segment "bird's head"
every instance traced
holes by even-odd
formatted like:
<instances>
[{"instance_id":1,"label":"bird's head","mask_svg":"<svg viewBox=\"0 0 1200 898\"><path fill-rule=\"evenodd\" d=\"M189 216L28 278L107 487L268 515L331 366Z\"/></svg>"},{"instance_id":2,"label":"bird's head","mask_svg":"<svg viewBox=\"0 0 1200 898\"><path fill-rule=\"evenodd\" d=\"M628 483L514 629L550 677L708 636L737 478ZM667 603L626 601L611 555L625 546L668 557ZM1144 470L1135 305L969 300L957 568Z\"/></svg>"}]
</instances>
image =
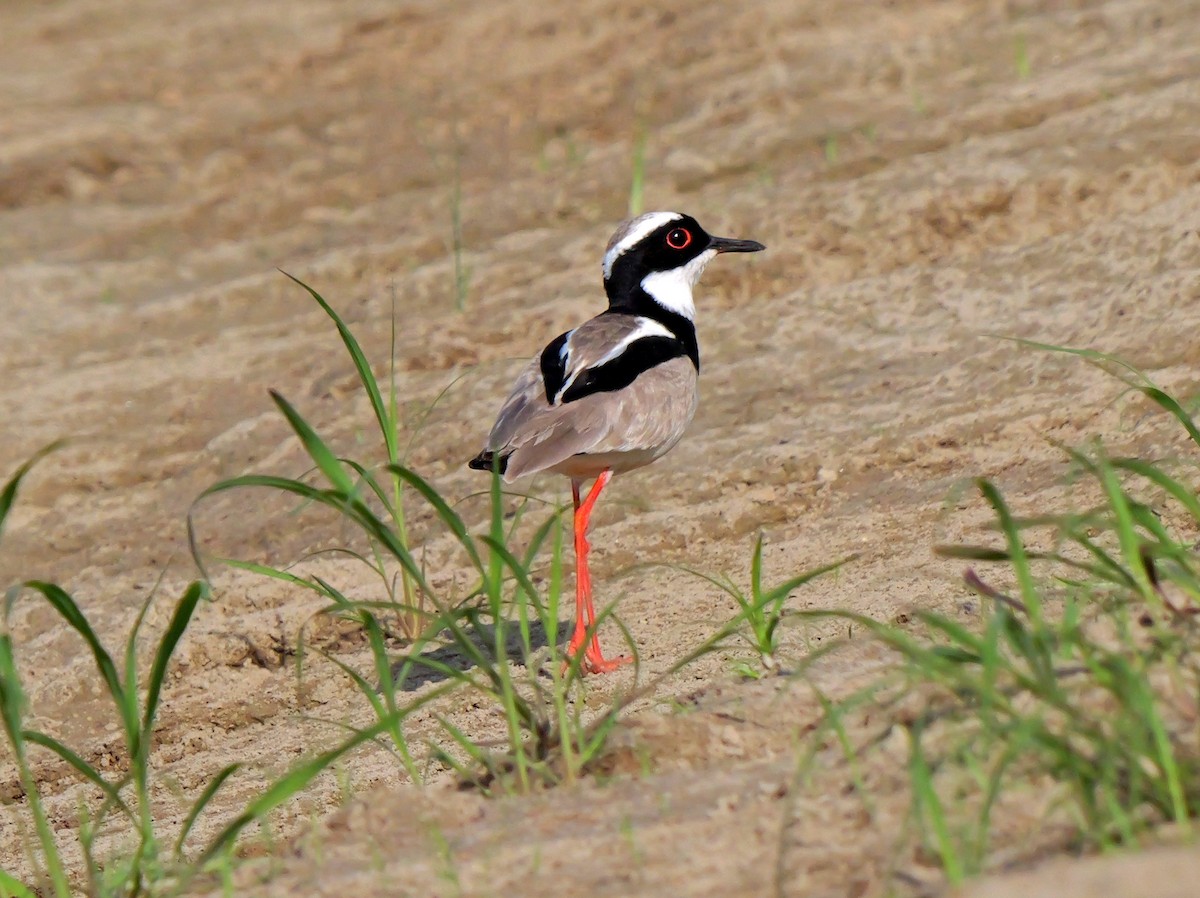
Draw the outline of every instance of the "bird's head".
<instances>
[{"instance_id":1,"label":"bird's head","mask_svg":"<svg viewBox=\"0 0 1200 898\"><path fill-rule=\"evenodd\" d=\"M644 312L645 303L651 302L672 313L694 321L695 310L691 291L709 262L720 252L757 252L765 249L764 245L755 241L717 237L708 234L693 217L675 212L662 211L647 213L623 223L608 242L603 264L605 288L610 301L610 308Z\"/></svg>"}]
</instances>

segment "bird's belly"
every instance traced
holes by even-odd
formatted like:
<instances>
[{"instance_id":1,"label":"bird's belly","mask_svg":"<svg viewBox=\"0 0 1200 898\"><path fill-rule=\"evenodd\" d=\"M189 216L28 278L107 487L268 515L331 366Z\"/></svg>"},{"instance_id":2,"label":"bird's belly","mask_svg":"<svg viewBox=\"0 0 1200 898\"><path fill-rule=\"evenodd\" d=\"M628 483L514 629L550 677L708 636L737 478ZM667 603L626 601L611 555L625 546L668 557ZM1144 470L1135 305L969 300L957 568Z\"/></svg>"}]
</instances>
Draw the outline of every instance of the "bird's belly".
<instances>
[{"instance_id":1,"label":"bird's belly","mask_svg":"<svg viewBox=\"0 0 1200 898\"><path fill-rule=\"evenodd\" d=\"M586 452L571 456L549 470L577 479L584 479L596 476L604 470L610 470L615 474L625 473L650 464L670 451L682 438L687 421L680 421L680 426L646 445L606 450L598 447L598 451Z\"/></svg>"},{"instance_id":2,"label":"bird's belly","mask_svg":"<svg viewBox=\"0 0 1200 898\"><path fill-rule=\"evenodd\" d=\"M576 479L587 479L597 476L605 470L610 470L615 474L625 473L650 464L671 449L675 443L649 449L643 449L594 453L584 453L572 456L548 470Z\"/></svg>"}]
</instances>

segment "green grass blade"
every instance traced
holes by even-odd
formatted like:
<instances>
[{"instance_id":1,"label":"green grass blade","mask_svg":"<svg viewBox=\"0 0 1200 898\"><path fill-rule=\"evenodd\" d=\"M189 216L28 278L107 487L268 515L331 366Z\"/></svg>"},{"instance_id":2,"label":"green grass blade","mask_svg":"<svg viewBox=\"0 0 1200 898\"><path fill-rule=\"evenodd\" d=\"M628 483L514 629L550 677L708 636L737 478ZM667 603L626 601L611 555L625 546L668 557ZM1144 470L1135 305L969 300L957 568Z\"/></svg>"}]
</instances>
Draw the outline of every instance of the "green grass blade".
<instances>
[{"instance_id":1,"label":"green grass blade","mask_svg":"<svg viewBox=\"0 0 1200 898\"><path fill-rule=\"evenodd\" d=\"M818 577L836 570L856 559L858 554L852 554L836 561L804 572L783 582L770 590L763 598L763 603L769 603L784 598L794 590Z\"/></svg>"},{"instance_id":2,"label":"green grass blade","mask_svg":"<svg viewBox=\"0 0 1200 898\"><path fill-rule=\"evenodd\" d=\"M394 497L389 497L387 493L367 468L352 459L343 458L339 460L355 471L363 482L367 484L391 517L398 525L402 523L394 503Z\"/></svg>"},{"instance_id":3,"label":"green grass blade","mask_svg":"<svg viewBox=\"0 0 1200 898\"><path fill-rule=\"evenodd\" d=\"M196 508L204 499L227 491L246 488L262 488L278 490L340 510L344 506L335 493L317 488L298 480L272 475L251 474L222 480L208 487L198 495L192 504L187 516L187 531L189 548L193 561L206 581L211 581L199 543L195 518Z\"/></svg>"},{"instance_id":4,"label":"green grass blade","mask_svg":"<svg viewBox=\"0 0 1200 898\"><path fill-rule=\"evenodd\" d=\"M936 849L949 882L954 887L961 885L965 878L959 855L951 836L943 804L937 793L932 774L925 757L919 729L909 729L910 741L910 772L917 812L922 818L927 818L935 839Z\"/></svg>"},{"instance_id":5,"label":"green grass blade","mask_svg":"<svg viewBox=\"0 0 1200 898\"><path fill-rule=\"evenodd\" d=\"M640 215L644 210L644 197L646 154L648 139L648 131L644 122L639 124L637 133L635 137L628 210L630 218Z\"/></svg>"},{"instance_id":6,"label":"green grass blade","mask_svg":"<svg viewBox=\"0 0 1200 898\"><path fill-rule=\"evenodd\" d=\"M271 389L270 396L287 420L317 467L336 490L348 497L357 496L356 485L347 473L340 460L307 422L283 396Z\"/></svg>"},{"instance_id":7,"label":"green grass blade","mask_svg":"<svg viewBox=\"0 0 1200 898\"><path fill-rule=\"evenodd\" d=\"M150 738L168 665L181 637L189 624L198 603L208 595L208 587L200 581L194 581L187 588L177 604L171 619L159 642L151 669L143 713L143 728L146 738Z\"/></svg>"},{"instance_id":8,"label":"green grass blade","mask_svg":"<svg viewBox=\"0 0 1200 898\"><path fill-rule=\"evenodd\" d=\"M463 520L431 485L412 470L403 466L388 464L387 469L417 490L468 553L476 569L482 573L485 568Z\"/></svg>"},{"instance_id":9,"label":"green grass blade","mask_svg":"<svg viewBox=\"0 0 1200 898\"><path fill-rule=\"evenodd\" d=\"M165 570L160 573L154 586L140 608L125 643L124 664L124 683L128 685L124 692L126 706L122 713L123 718L138 720L138 692L137 645L139 632L165 574ZM138 789L139 805L142 810L143 834L149 832L148 801L143 801L145 793L150 733L145 727L140 727L128 745L131 766Z\"/></svg>"},{"instance_id":10,"label":"green grass blade","mask_svg":"<svg viewBox=\"0 0 1200 898\"><path fill-rule=\"evenodd\" d=\"M1082 358L1106 371L1102 363L1106 363L1122 369L1132 375L1132 380L1116 375L1132 388L1137 390L1175 417L1185 429L1194 443L1200 446L1200 430L1194 420L1178 402L1154 383L1144 372L1115 355L1095 350L1059 346L1019 338L1001 337L1029 347L1052 352L1074 355Z\"/></svg>"},{"instance_id":11,"label":"green grass blade","mask_svg":"<svg viewBox=\"0 0 1200 898\"><path fill-rule=\"evenodd\" d=\"M360 745L385 732L391 721L385 719L359 732L336 748L322 753L292 769L289 773L277 780L260 795L248 804L244 810L218 834L202 854L198 863L202 865L217 855L248 825L267 816L271 812L303 789L337 760Z\"/></svg>"},{"instance_id":12,"label":"green grass blade","mask_svg":"<svg viewBox=\"0 0 1200 898\"><path fill-rule=\"evenodd\" d=\"M1186 509L1195 522L1200 522L1200 498L1197 497L1196 492L1178 480L1171 477L1156 465L1134 458L1113 459L1111 463L1114 468L1132 472L1152 482L1168 493Z\"/></svg>"},{"instance_id":13,"label":"green grass blade","mask_svg":"<svg viewBox=\"0 0 1200 898\"><path fill-rule=\"evenodd\" d=\"M821 727L832 729L842 751L842 755L849 767L852 782L868 813L875 815L875 804L865 778L858 751L854 748L844 722L844 711L840 702L833 701L819 688L813 685L813 692L822 709Z\"/></svg>"},{"instance_id":14,"label":"green grass blade","mask_svg":"<svg viewBox=\"0 0 1200 898\"><path fill-rule=\"evenodd\" d=\"M1200 447L1200 432L1194 420L1175 399L1156 386L1151 385L1138 388L1142 393L1172 415L1182 424L1192 440L1196 445Z\"/></svg>"},{"instance_id":15,"label":"green grass blade","mask_svg":"<svg viewBox=\"0 0 1200 898\"><path fill-rule=\"evenodd\" d=\"M21 483L30 470L45 456L55 451L63 445L65 441L59 440L51 443L38 450L27 461L23 463L6 483L4 487L0 492L0 535L2 535L6 519L14 502Z\"/></svg>"},{"instance_id":16,"label":"green grass blade","mask_svg":"<svg viewBox=\"0 0 1200 898\"><path fill-rule=\"evenodd\" d=\"M763 534L760 532L757 536L754 548L752 555L750 573L751 594L756 601L762 595L761 580L763 545Z\"/></svg>"},{"instance_id":17,"label":"green grass blade","mask_svg":"<svg viewBox=\"0 0 1200 898\"><path fill-rule=\"evenodd\" d=\"M1132 577L1143 598L1150 602L1157 602L1157 595L1149 579L1141 553L1142 541L1135 528L1129 500L1110 465L1103 463L1100 467L1100 478L1114 515L1116 533L1125 563L1124 568Z\"/></svg>"},{"instance_id":18,"label":"green grass blade","mask_svg":"<svg viewBox=\"0 0 1200 898\"><path fill-rule=\"evenodd\" d=\"M270 565L223 557L217 559L222 565L275 579L308 589L323 594L323 590L314 582L285 570Z\"/></svg>"},{"instance_id":19,"label":"green grass blade","mask_svg":"<svg viewBox=\"0 0 1200 898\"><path fill-rule=\"evenodd\" d=\"M548 517L538 528L530 540L521 561L521 568L528 571L532 569L537 556L542 547L550 536L558 527L561 536L562 517L564 509L560 508Z\"/></svg>"},{"instance_id":20,"label":"green grass blade","mask_svg":"<svg viewBox=\"0 0 1200 898\"><path fill-rule=\"evenodd\" d=\"M293 494L303 499L338 509L344 506L343 491L318 488L299 480L273 475L250 474L227 479L212 485L203 491L197 498L196 502L213 495L235 489L252 488L261 488L274 489Z\"/></svg>"},{"instance_id":21,"label":"green grass blade","mask_svg":"<svg viewBox=\"0 0 1200 898\"><path fill-rule=\"evenodd\" d=\"M1017 577L1024 607L1036 626L1040 626L1042 618L1042 608L1041 597L1036 587L1022 539L1006 502L994 484L987 480L981 478L976 481L978 487L996 514L1002 530L1005 535L1012 566Z\"/></svg>"},{"instance_id":22,"label":"green grass blade","mask_svg":"<svg viewBox=\"0 0 1200 898\"><path fill-rule=\"evenodd\" d=\"M40 898L39 894L25 885L2 869L0 869L0 898Z\"/></svg>"},{"instance_id":23,"label":"green grass blade","mask_svg":"<svg viewBox=\"0 0 1200 898\"><path fill-rule=\"evenodd\" d=\"M485 535L480 538L492 551L496 552L512 573L520 589L534 604L538 614L544 613L544 607L540 600L537 589L530 578L528 570L512 553L503 542L495 539L489 535Z\"/></svg>"},{"instance_id":24,"label":"green grass blade","mask_svg":"<svg viewBox=\"0 0 1200 898\"><path fill-rule=\"evenodd\" d=\"M72 597L57 585L42 581L26 581L25 586L42 594L50 604L85 641L93 656L97 667L121 716L128 745L136 744L138 729L137 715L129 716L130 703L126 695L126 687L121 684L114 662ZM130 684L129 688L136 690L136 684Z\"/></svg>"},{"instance_id":25,"label":"green grass blade","mask_svg":"<svg viewBox=\"0 0 1200 898\"><path fill-rule=\"evenodd\" d=\"M304 289L320 306L333 321L358 373L359 379L367 393L386 445L389 462L395 463L398 457L397 435L391 421L376 379L358 341L339 315L317 291L302 281L286 272L280 272Z\"/></svg>"},{"instance_id":26,"label":"green grass blade","mask_svg":"<svg viewBox=\"0 0 1200 898\"><path fill-rule=\"evenodd\" d=\"M368 701L377 717L381 718L390 712L385 705L375 688L360 674L350 665L319 648L315 648L317 653L336 666L349 678L353 681L356 686Z\"/></svg>"},{"instance_id":27,"label":"green grass blade","mask_svg":"<svg viewBox=\"0 0 1200 898\"><path fill-rule=\"evenodd\" d=\"M1142 371L1117 356L1096 350L1061 346L1020 338L1001 335L992 335L1001 339L1008 340L1030 348L1046 351L1077 356L1083 358L1093 364L1105 362L1127 371L1143 382L1149 382Z\"/></svg>"},{"instance_id":28,"label":"green grass blade","mask_svg":"<svg viewBox=\"0 0 1200 898\"><path fill-rule=\"evenodd\" d=\"M467 755L477 767L490 770L495 765L490 762L490 753L483 747L470 738L464 731L442 715L435 715L438 724L444 731ZM462 777L468 776L470 772L456 762L452 762L454 767ZM443 752L442 755L443 759L450 757Z\"/></svg>"},{"instance_id":29,"label":"green grass blade","mask_svg":"<svg viewBox=\"0 0 1200 898\"><path fill-rule=\"evenodd\" d=\"M705 581L730 596L741 607L751 606L754 604L752 599L744 595L737 586L723 575L717 576L683 564L665 564L661 566L676 570ZM634 571L660 566L655 564L638 564L625 570Z\"/></svg>"},{"instance_id":30,"label":"green grass blade","mask_svg":"<svg viewBox=\"0 0 1200 898\"><path fill-rule=\"evenodd\" d=\"M116 787L103 778L97 770L80 756L58 740L38 731L25 730L24 737L27 742L39 745L53 752L77 771L86 779L102 790L108 800L130 818L134 818L133 812L120 796Z\"/></svg>"},{"instance_id":31,"label":"green grass blade","mask_svg":"<svg viewBox=\"0 0 1200 898\"><path fill-rule=\"evenodd\" d=\"M6 632L0 632L0 716L11 747L18 774L34 824L37 837L56 898L70 898L71 891L56 840L43 806L37 783L28 764L23 718L27 702L16 665L11 638Z\"/></svg>"},{"instance_id":32,"label":"green grass blade","mask_svg":"<svg viewBox=\"0 0 1200 898\"><path fill-rule=\"evenodd\" d=\"M255 487L280 490L329 507L355 522L370 536L378 540L392 554L421 590L427 594L432 594L421 569L396 534L365 505L353 490L353 485L347 475L346 481L351 487L349 493L340 489L323 490L297 480L271 475L245 475L215 483L198 496L193 505L214 494L240 488ZM189 542L194 560L201 569L205 570L194 523L193 515L189 514L188 526Z\"/></svg>"},{"instance_id":33,"label":"green grass blade","mask_svg":"<svg viewBox=\"0 0 1200 898\"><path fill-rule=\"evenodd\" d=\"M242 763L233 763L224 768L211 780L191 807L175 843L174 849L176 856L180 856L184 844L196 821L225 782L242 767Z\"/></svg>"},{"instance_id":34,"label":"green grass blade","mask_svg":"<svg viewBox=\"0 0 1200 898\"><path fill-rule=\"evenodd\" d=\"M353 750L385 733L396 722L423 705L432 701L459 685L455 682L430 691L406 707L377 721L371 726L360 731L338 746L301 763L276 781L254 800L212 840L199 859L197 866L201 867L213 859L232 843L245 827L258 820L264 819L268 814L302 790L339 759Z\"/></svg>"},{"instance_id":35,"label":"green grass blade","mask_svg":"<svg viewBox=\"0 0 1200 898\"><path fill-rule=\"evenodd\" d=\"M1172 819L1181 829L1185 837L1191 831L1189 802L1185 796L1182 774L1176 756L1176 752L1162 717L1159 713L1154 696L1145 679L1140 677L1136 681L1136 688L1129 701L1138 710L1150 733L1153 749L1147 754L1155 761L1164 781L1169 802L1169 812Z\"/></svg>"},{"instance_id":36,"label":"green grass blade","mask_svg":"<svg viewBox=\"0 0 1200 898\"><path fill-rule=\"evenodd\" d=\"M937 613L917 611L915 616L931 629L941 633L953 644L968 654L978 657L984 653L983 639L975 633L955 621Z\"/></svg>"}]
</instances>

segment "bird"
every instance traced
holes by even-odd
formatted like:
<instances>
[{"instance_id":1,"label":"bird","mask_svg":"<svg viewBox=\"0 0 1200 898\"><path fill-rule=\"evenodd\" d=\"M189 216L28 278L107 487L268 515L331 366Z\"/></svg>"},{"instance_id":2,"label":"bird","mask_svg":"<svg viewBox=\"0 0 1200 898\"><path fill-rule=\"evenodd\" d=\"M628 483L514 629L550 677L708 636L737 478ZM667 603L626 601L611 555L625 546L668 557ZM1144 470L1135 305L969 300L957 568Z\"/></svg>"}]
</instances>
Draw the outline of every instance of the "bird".
<instances>
[{"instance_id":1,"label":"bird","mask_svg":"<svg viewBox=\"0 0 1200 898\"><path fill-rule=\"evenodd\" d=\"M575 561L575 627L567 649L567 665L578 659L582 674L608 673L633 660L625 655L606 659L599 644L588 563L590 519L600 495L613 477L642 467L660 458L679 442L697 410L700 363L693 291L707 265L719 254L760 252L766 247L757 241L710 236L691 215L656 210L623 222L608 241L603 260L603 283L609 306L603 312L552 340L525 367L502 406L481 452L467 463L472 470L497 471L506 483L543 471L559 473L570 479L574 508L573 529ZM583 499L582 488L591 479L592 485Z\"/></svg>"}]
</instances>

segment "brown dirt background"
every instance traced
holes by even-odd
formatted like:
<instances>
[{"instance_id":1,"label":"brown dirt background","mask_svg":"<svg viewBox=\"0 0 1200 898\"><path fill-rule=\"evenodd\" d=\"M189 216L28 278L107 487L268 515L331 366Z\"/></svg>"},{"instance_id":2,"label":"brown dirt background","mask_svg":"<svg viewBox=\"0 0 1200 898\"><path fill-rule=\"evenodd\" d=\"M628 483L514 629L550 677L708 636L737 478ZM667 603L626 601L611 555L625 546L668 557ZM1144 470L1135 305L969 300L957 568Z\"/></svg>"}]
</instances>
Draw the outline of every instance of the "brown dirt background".
<instances>
[{"instance_id":1,"label":"brown dirt background","mask_svg":"<svg viewBox=\"0 0 1200 898\"><path fill-rule=\"evenodd\" d=\"M1051 441L1079 444L1091 435L1152 457L1186 452L1176 430L1094 368L986 336L1015 335L1120 353L1184 396L1194 391L1200 304L1200 7L1195 2L697 2L692 4L461 2L7 0L0 10L0 473L54 437L76 438L33 475L4 538L0 578L53 577L77 595L109 644L119 641L162 572L167 597L193 577L184 521L193 498L216 479L249 471L301 474L305 464L265 391L277 387L343 451L378 459L369 411L330 324L275 267L306 278L344 313L374 360L385 360L394 301L401 398L414 416L454 381L423 429L409 461L452 498L482 486L465 468L522 357L601 306L599 253L626 206L636 132L647 127L646 207L687 210L714 232L762 240L769 253L718 261L697 291L704 369L701 409L686 441L653 468L616 481L593 529L599 595L615 599L642 652L645 678L661 672L734 612L718 590L671 569L617 575L647 558L746 577L755 532L765 531L773 580L857 551L860 560L798 593L796 607L845 607L890 620L917 606L972 613L959 565L933 557L935 542L984 538L985 509L959 486L973 475L995 478L1019 511L1041 511L1062 496L1063 457ZM630 711L613 776L525 798L489 800L442 782L418 793L382 751L363 752L277 816L240 875L239 894L862 896L936 887L938 872L906 836L901 754L879 752L866 772L877 802L869 815L835 771L808 788L794 783L798 740L820 712L804 682L741 682L729 671L736 652L698 662ZM370 711L345 677L314 660L299 688L290 651L318 603L275 582L217 568L214 595L184 640L161 715L159 813L169 826L212 774L234 759L250 763L221 806L229 814L272 774L338 736L328 721L365 723ZM107 764L119 739L79 641L29 599L13 615L38 725ZM197 516L208 550L282 562L347 539L336 523L251 494L209 501ZM977 886L970 894L1169 895L1200 872L1190 849L1066 865ZM1034 801L1012 819L999 866L1031 866L1055 847L1036 827ZM56 827L70 832L87 789L46 758L39 767ZM23 870L15 771L1 759L0 866ZM455 311L450 209L457 167L470 282L466 313ZM878 653L856 642L818 675L832 695L875 669ZM314 642L362 669L368 656L355 632L314 626ZM444 710L481 738L500 730L494 713L464 704ZM373 585L353 564L321 560L322 574L364 594ZM831 633L794 629L787 638L793 657ZM596 702L631 685L626 674L592 682ZM532 492L563 502L565 483L542 477Z\"/></svg>"}]
</instances>

